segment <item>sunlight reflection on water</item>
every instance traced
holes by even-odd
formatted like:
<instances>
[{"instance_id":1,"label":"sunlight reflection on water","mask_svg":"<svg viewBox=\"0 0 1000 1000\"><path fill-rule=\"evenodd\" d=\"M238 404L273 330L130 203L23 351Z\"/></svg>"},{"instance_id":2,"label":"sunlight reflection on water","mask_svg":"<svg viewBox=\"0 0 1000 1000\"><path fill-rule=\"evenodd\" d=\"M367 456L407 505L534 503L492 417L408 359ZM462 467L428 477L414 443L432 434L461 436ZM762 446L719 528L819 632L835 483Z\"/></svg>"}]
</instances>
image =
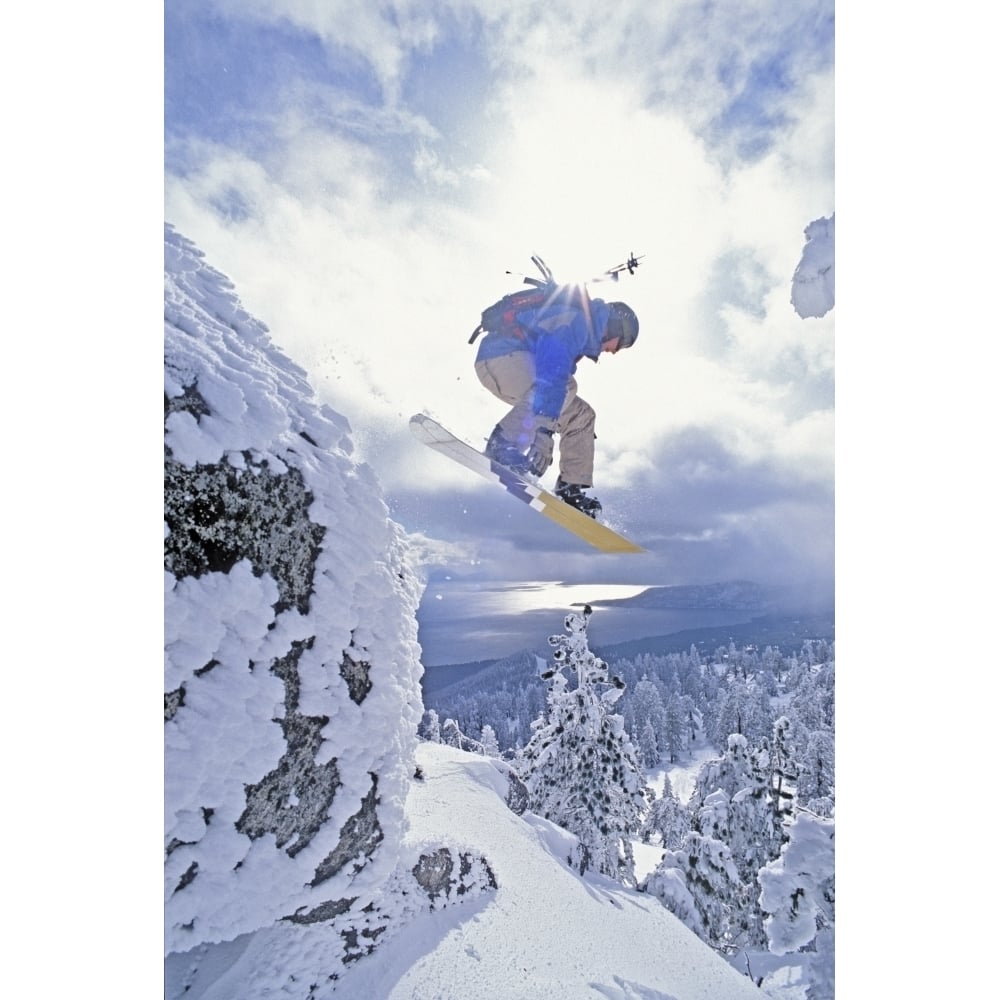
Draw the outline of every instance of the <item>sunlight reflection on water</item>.
<instances>
[{"instance_id":1,"label":"sunlight reflection on water","mask_svg":"<svg viewBox=\"0 0 1000 1000\"><path fill-rule=\"evenodd\" d=\"M648 588L644 585L580 584L565 584L557 582L529 582L516 585L483 589L467 584L457 588L449 588L452 592L446 595L446 600L468 602L479 610L488 613L509 613L514 614L526 611L546 610L565 611L575 604L632 597Z\"/></svg>"},{"instance_id":2,"label":"sunlight reflection on water","mask_svg":"<svg viewBox=\"0 0 1000 1000\"><path fill-rule=\"evenodd\" d=\"M647 589L646 585L612 584L568 584L540 581L512 585L471 583L446 580L428 585L418 612L424 666L500 658L527 648L546 653L548 636L562 632L564 615L584 603L632 597ZM592 646L611 644L635 638L667 634L689 628L746 621L750 616L743 612L717 610L654 609L594 606L589 632Z\"/></svg>"}]
</instances>

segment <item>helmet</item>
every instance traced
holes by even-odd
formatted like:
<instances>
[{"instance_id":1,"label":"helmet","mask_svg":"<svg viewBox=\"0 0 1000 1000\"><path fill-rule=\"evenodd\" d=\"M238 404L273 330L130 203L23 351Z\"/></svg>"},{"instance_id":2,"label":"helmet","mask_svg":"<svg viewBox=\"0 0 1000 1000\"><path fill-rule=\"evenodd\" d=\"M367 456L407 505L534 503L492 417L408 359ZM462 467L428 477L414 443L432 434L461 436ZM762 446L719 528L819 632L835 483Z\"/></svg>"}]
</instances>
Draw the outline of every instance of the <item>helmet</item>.
<instances>
[{"instance_id":1,"label":"helmet","mask_svg":"<svg viewBox=\"0 0 1000 1000\"><path fill-rule=\"evenodd\" d=\"M620 302L611 302L610 307L610 312L603 340L607 341L617 337L621 337L619 349L631 347L637 339L639 326L638 319L634 311L627 304Z\"/></svg>"}]
</instances>

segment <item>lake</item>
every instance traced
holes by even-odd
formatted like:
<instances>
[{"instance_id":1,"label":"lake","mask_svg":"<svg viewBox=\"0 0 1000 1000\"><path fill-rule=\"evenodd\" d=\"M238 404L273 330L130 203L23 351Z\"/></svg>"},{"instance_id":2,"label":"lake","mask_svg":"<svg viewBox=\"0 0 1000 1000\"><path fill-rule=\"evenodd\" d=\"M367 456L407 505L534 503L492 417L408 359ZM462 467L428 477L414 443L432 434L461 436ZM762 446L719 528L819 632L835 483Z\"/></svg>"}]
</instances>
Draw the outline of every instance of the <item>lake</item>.
<instances>
[{"instance_id":1,"label":"lake","mask_svg":"<svg viewBox=\"0 0 1000 1000\"><path fill-rule=\"evenodd\" d=\"M578 604L631 597L647 589L646 585L597 584L593 585L569 585L552 582L535 582L513 585L442 581L429 584L418 611L419 640L423 648L422 663L429 666L497 659L526 648L545 653L548 635L563 633L563 617ZM595 607L588 630L591 648L605 646L632 639L668 634L683 630L746 623L761 612L715 609L648 609L617 606Z\"/></svg>"}]
</instances>

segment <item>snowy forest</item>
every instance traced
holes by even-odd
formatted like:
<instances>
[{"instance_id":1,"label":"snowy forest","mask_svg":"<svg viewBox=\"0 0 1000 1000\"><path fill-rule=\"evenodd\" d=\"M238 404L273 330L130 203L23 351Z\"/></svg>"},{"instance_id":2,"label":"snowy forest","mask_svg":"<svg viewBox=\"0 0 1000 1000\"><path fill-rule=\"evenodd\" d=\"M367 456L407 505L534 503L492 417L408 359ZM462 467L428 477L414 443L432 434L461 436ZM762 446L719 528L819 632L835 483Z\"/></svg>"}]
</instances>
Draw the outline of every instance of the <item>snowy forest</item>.
<instances>
[{"instance_id":1,"label":"snowy forest","mask_svg":"<svg viewBox=\"0 0 1000 1000\"><path fill-rule=\"evenodd\" d=\"M589 649L586 630L591 608L566 616L567 635L551 635L552 664L530 653L513 657L426 697L419 734L424 739L508 761L525 787L529 808L577 835L578 844L567 862L582 873L591 868L655 896L705 942L759 983L787 957L804 972L811 1000L834 996L834 646L824 639L809 639L790 655L773 648L723 646L706 658L693 646L686 652L603 661ZM635 872L633 841L658 847L663 855L655 869L640 879ZM672 768L694 771L687 796L677 794L668 775Z\"/></svg>"}]
</instances>

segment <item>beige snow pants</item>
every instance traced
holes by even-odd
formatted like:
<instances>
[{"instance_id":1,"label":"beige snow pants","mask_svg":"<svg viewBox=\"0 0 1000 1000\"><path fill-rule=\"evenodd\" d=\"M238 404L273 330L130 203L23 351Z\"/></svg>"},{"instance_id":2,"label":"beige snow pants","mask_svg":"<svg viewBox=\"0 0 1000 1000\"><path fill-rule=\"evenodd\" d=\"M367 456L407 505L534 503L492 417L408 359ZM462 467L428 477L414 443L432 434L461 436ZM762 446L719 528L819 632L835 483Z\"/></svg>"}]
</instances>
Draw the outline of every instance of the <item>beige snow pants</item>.
<instances>
[{"instance_id":1,"label":"beige snow pants","mask_svg":"<svg viewBox=\"0 0 1000 1000\"><path fill-rule=\"evenodd\" d=\"M514 407L499 422L503 435L510 441L528 445L533 439L533 435L524 443L524 428L532 425L535 370L533 355L527 351L516 351L506 355L476 362L475 369L480 382L493 394ZM593 485L594 444L596 414L592 407L577 395L577 381L570 377L567 394L555 428L559 436L559 475L565 483L589 487Z\"/></svg>"}]
</instances>

